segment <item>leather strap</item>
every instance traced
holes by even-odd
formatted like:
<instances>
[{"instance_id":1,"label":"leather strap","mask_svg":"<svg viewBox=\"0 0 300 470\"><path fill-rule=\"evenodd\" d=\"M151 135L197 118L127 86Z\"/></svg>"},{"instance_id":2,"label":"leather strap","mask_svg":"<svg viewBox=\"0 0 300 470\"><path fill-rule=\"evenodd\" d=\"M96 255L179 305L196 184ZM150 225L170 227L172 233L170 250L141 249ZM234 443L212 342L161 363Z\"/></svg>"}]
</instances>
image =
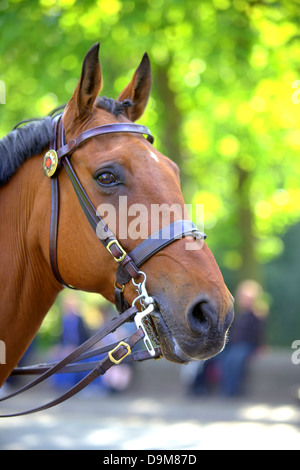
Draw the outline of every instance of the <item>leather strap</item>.
<instances>
[{"instance_id":1,"label":"leather strap","mask_svg":"<svg viewBox=\"0 0 300 470\"><path fill-rule=\"evenodd\" d=\"M154 143L154 138L151 133L149 129L145 126L132 123L114 123L112 124L104 125L95 127L87 130L83 132L77 137L66 144L59 148L57 152L58 158L61 158L72 153L82 144L87 140L93 137L106 134L116 133L123 132L143 134L147 135L147 139L150 143Z\"/></svg>"},{"instance_id":2,"label":"leather strap","mask_svg":"<svg viewBox=\"0 0 300 470\"><path fill-rule=\"evenodd\" d=\"M63 157L62 163L70 179L81 206L93 230L107 250L109 245L110 252L116 261L124 256L123 260L119 262L119 263L128 274L129 277L135 278L139 277L139 271L133 262L129 255L127 255L118 242L114 234L108 227L100 216L86 193L79 180L70 162L68 157Z\"/></svg>"},{"instance_id":3,"label":"leather strap","mask_svg":"<svg viewBox=\"0 0 300 470\"><path fill-rule=\"evenodd\" d=\"M177 240L190 235L196 239L206 239L206 234L199 232L197 228L193 222L189 220L176 220L176 221L153 234L134 248L129 254L129 256L137 267L139 267L154 255L165 247ZM123 285L130 281L130 277L120 264L116 272L117 282L119 285Z\"/></svg>"},{"instance_id":4,"label":"leather strap","mask_svg":"<svg viewBox=\"0 0 300 470\"><path fill-rule=\"evenodd\" d=\"M14 369L12 376L35 375L39 375L48 371L54 364L41 364L33 366L27 366ZM99 361L93 361L91 362L79 363L75 363L69 364L59 371L58 374L72 373L85 372L90 371L95 368ZM139 350L131 354L124 358L123 363L141 362L147 360L154 359L147 350ZM119 342L117 342L106 347L97 349L86 355L87 357L96 356L103 354L118 346ZM157 347L155 350L155 356L157 360L162 354L161 348ZM84 360L82 356L77 360Z\"/></svg>"},{"instance_id":5,"label":"leather strap","mask_svg":"<svg viewBox=\"0 0 300 470\"><path fill-rule=\"evenodd\" d=\"M63 359L54 365L43 374L28 384L17 390L11 394L2 398L0 398L0 402L6 401L6 400L18 395L34 387L60 371L66 366L76 360L84 353L102 339L109 334L113 332L122 325L126 322L130 321L135 316L138 311L136 307L132 307L129 309L120 316L113 319L108 323L103 326L100 330Z\"/></svg>"},{"instance_id":6,"label":"leather strap","mask_svg":"<svg viewBox=\"0 0 300 470\"><path fill-rule=\"evenodd\" d=\"M59 198L58 177L57 172L51 179L51 206L50 227L49 250L50 261L53 273L57 281L64 287L73 288L72 286L66 284L63 280L58 269L57 254L58 223L59 215ZM53 120L53 138L50 144L50 148L57 149L57 141L60 137L57 132L59 127L58 125L61 118L61 116L56 116Z\"/></svg>"},{"instance_id":7,"label":"leather strap","mask_svg":"<svg viewBox=\"0 0 300 470\"><path fill-rule=\"evenodd\" d=\"M117 363L122 361L122 360L137 343L143 338L144 334L143 330L139 328L123 342L120 342L118 347L116 347L114 351L108 354L104 359L97 363L91 372L74 386L61 396L51 401L44 405L28 410L17 413L2 415L0 415L0 418L22 416L49 409L69 399L85 388L97 378L102 375L103 375L113 366Z\"/></svg>"},{"instance_id":8,"label":"leather strap","mask_svg":"<svg viewBox=\"0 0 300 470\"><path fill-rule=\"evenodd\" d=\"M107 240L111 240L115 239L114 234L109 230L108 226L104 223L102 219L98 214L96 209L92 203L80 182L67 156L61 161L69 177L81 206L94 232L100 232L100 230L97 231L98 224L100 225L101 233L101 238L98 237L105 246L107 244Z\"/></svg>"}]
</instances>

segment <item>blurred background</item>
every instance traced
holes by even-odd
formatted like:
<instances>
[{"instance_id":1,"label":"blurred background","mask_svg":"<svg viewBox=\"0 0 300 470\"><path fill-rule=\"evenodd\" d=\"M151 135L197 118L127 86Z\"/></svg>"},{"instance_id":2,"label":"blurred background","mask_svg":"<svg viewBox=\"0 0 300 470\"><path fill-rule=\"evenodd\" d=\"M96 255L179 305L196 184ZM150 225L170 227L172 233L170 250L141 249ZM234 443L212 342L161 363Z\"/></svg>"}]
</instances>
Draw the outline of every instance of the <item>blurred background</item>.
<instances>
[{"instance_id":1,"label":"blurred background","mask_svg":"<svg viewBox=\"0 0 300 470\"><path fill-rule=\"evenodd\" d=\"M0 102L0 137L5 136L21 119L46 116L53 108L68 101L78 81L84 56L93 43L100 41L100 58L104 80L102 94L115 98L131 78L145 51L149 53L153 74L153 87L147 110L140 121L150 128L156 139L155 146L180 166L183 193L187 204L204 204L204 224L209 246L214 254L230 289L235 294L242 281L250 279L260 284L258 315L264 322L264 337L260 345L276 352L272 367L269 362L264 368L283 380L275 366L291 370L292 342L300 338L300 249L300 168L299 161L300 139L300 67L299 0L148 0L40 0L35 2L20 0L0 0ZM63 331L62 315L63 294L46 317L35 343L39 351L48 351L61 339ZM103 310L109 308L100 296L78 293L80 311L88 330L94 330L103 320ZM299 369L292 365L292 372L299 375ZM209 377L214 383L216 370Z\"/></svg>"}]
</instances>

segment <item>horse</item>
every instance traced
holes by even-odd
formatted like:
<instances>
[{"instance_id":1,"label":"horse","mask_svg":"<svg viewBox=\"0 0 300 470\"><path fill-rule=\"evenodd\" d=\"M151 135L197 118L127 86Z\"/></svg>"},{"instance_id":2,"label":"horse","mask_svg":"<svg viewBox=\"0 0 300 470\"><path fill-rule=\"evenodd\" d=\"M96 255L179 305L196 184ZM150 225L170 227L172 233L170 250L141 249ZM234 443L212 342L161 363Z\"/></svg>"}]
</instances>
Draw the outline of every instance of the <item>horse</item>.
<instances>
[{"instance_id":1,"label":"horse","mask_svg":"<svg viewBox=\"0 0 300 470\"><path fill-rule=\"evenodd\" d=\"M89 50L84 59L80 78L72 96L63 110L61 120L64 131L64 141L78 179L95 207L114 207L116 217L115 230L118 241L113 240L110 248L100 243L82 211L82 205L75 195L73 185L63 165L54 168L59 186L59 222L56 228L55 259L57 275L54 271L49 246L52 207L50 178L44 175L54 165L51 154L46 154L54 135L53 118L47 117L14 130L0 140L0 238L1 242L0 267L1 300L0 309L0 338L6 349L6 364L0 363L0 387L5 382L36 335L45 316L61 291L67 286L83 291L98 293L114 304L117 287L129 306L136 297L136 284L127 282L120 286L115 281L118 263L141 243L142 235L136 231L134 237L124 233L135 220L129 209L136 204L146 209L147 226L152 227L151 208L155 205L175 206L185 213L178 166L172 160L160 153L145 136L145 128L136 131L134 126L145 110L152 84L152 76L149 56L145 53L131 80L116 99L99 96L103 81L99 57L99 42ZM188 234L161 249L145 261L143 268L149 294L154 299L156 312L152 326L165 358L176 363L187 363L194 360L206 359L220 352L224 348L228 331L233 319L233 300L213 255L204 241L200 248L196 238ZM93 135L92 129L114 128L114 132ZM73 145L78 135L90 135L88 139L81 139L80 145ZM119 201L126 198L128 212L121 210ZM171 223L183 218L174 211ZM159 220L157 229L163 229L163 221ZM111 229L108 221L105 231Z\"/></svg>"}]
</instances>

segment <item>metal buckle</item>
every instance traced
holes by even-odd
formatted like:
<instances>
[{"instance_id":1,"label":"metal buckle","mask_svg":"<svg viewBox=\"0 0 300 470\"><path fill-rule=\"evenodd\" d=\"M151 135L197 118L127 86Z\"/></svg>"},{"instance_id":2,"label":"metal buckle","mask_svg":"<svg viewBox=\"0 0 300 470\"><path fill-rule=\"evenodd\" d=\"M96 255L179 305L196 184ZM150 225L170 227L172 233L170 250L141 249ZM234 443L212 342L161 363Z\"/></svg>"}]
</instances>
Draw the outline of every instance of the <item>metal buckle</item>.
<instances>
[{"instance_id":1,"label":"metal buckle","mask_svg":"<svg viewBox=\"0 0 300 470\"><path fill-rule=\"evenodd\" d=\"M117 281L115 281L114 285L115 289L119 289L121 292L122 293L124 292L125 288L125 284L119 285Z\"/></svg>"},{"instance_id":2,"label":"metal buckle","mask_svg":"<svg viewBox=\"0 0 300 470\"><path fill-rule=\"evenodd\" d=\"M118 240L114 239L116 240L111 240L106 246L106 248L111 255L114 259L115 261L119 263L119 262L123 261L127 254L118 241ZM119 258L116 258L113 254L110 248L113 244L116 244L118 248L122 253Z\"/></svg>"},{"instance_id":3,"label":"metal buckle","mask_svg":"<svg viewBox=\"0 0 300 470\"><path fill-rule=\"evenodd\" d=\"M125 342L124 341L120 341L120 342L115 348L108 352L108 355L110 359L113 363L117 365L121 363L119 362L122 362L124 358L130 354L131 354L131 349L129 345ZM113 357L113 353L117 351L119 347L120 347L123 346L127 349L127 353L118 360Z\"/></svg>"}]
</instances>

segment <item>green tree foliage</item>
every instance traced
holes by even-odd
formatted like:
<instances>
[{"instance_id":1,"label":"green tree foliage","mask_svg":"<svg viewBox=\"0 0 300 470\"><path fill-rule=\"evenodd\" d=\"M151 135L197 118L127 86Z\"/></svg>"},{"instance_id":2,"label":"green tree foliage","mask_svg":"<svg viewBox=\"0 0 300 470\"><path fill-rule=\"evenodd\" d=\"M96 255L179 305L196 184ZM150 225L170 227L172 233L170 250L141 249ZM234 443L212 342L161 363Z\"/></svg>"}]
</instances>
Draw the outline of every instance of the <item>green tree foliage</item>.
<instances>
[{"instance_id":1,"label":"green tree foliage","mask_svg":"<svg viewBox=\"0 0 300 470\"><path fill-rule=\"evenodd\" d=\"M0 79L6 84L6 104L1 106L0 134L5 135L19 119L45 115L54 107L68 100L77 82L85 52L98 40L101 44L100 55L104 78L103 94L115 98L131 77L144 52L148 52L152 64L154 80L152 96L143 123L149 126L156 137L156 145L181 166L183 189L187 203L205 204L205 229L209 236L208 241L220 264L226 271L233 287L240 278L249 277L261 279L261 265L279 256L284 250L283 234L300 218L300 168L298 155L300 146L300 72L299 68L300 40L298 21L300 2L296 0L184 0L38 0L0 0Z\"/></svg>"}]
</instances>

